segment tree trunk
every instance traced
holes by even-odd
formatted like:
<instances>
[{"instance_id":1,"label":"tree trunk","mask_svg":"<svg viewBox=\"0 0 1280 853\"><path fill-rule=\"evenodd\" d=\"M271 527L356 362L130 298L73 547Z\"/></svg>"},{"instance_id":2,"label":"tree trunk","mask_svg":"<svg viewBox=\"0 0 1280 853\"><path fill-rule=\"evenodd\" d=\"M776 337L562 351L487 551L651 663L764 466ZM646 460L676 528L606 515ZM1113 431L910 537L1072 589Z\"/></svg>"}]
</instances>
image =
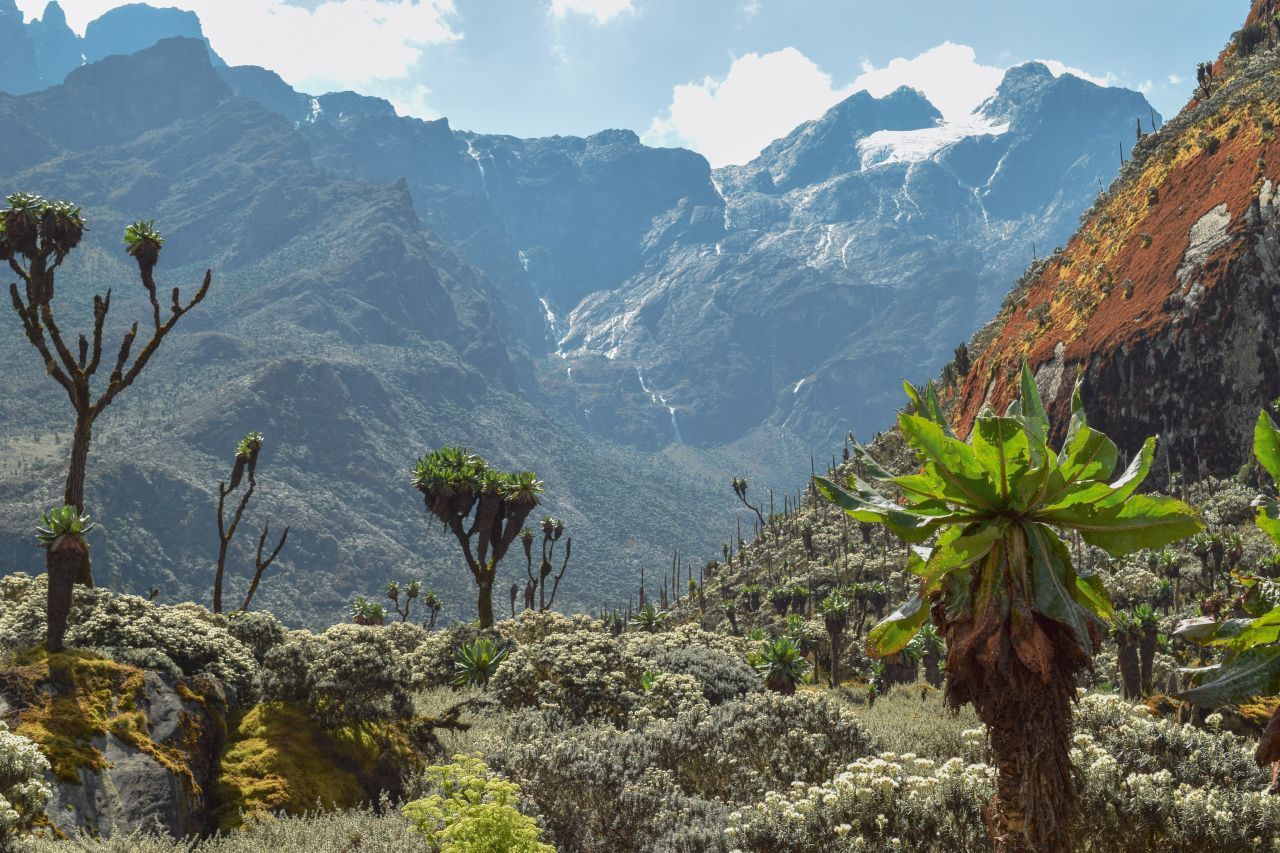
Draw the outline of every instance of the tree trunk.
<instances>
[{"instance_id":1,"label":"tree trunk","mask_svg":"<svg viewBox=\"0 0 1280 853\"><path fill-rule=\"evenodd\" d=\"M478 598L477 607L481 629L491 628L495 622L492 600L493 577L486 577L477 581L478 587Z\"/></svg>"},{"instance_id":2,"label":"tree trunk","mask_svg":"<svg viewBox=\"0 0 1280 853\"><path fill-rule=\"evenodd\" d=\"M984 812L995 853L1070 853L1073 849L1073 829L1079 807L1076 773L1071 763L1072 711L1077 673L1089 663L1089 656L1077 646L1069 630L1037 614L1015 626L1009 616L997 621L991 609L979 619L968 618L948 623L943 609L935 606L934 617L943 627L948 650L946 670L946 702L953 710L972 703L979 719L987 726L998 775L995 796Z\"/></svg>"},{"instance_id":3,"label":"tree trunk","mask_svg":"<svg viewBox=\"0 0 1280 853\"><path fill-rule=\"evenodd\" d=\"M1124 699L1131 701L1138 701L1141 697L1141 670L1136 643L1130 637L1120 633L1117 637L1117 654L1122 682L1122 694Z\"/></svg>"},{"instance_id":4,"label":"tree trunk","mask_svg":"<svg viewBox=\"0 0 1280 853\"><path fill-rule=\"evenodd\" d=\"M840 660L840 654L841 642L843 631L830 632L831 650L830 673L830 683L832 688L839 688L841 683Z\"/></svg>"},{"instance_id":5,"label":"tree trunk","mask_svg":"<svg viewBox=\"0 0 1280 853\"><path fill-rule=\"evenodd\" d=\"M940 688L943 684L943 678L941 664L941 655L936 651L930 651L924 658L924 663L925 677L928 684L935 688Z\"/></svg>"},{"instance_id":6,"label":"tree trunk","mask_svg":"<svg viewBox=\"0 0 1280 853\"><path fill-rule=\"evenodd\" d=\"M61 652L64 647L64 638L72 605L74 587L82 566L87 563L87 552L77 543L65 537L47 552L48 588L46 646L49 653Z\"/></svg>"},{"instance_id":7,"label":"tree trunk","mask_svg":"<svg viewBox=\"0 0 1280 853\"><path fill-rule=\"evenodd\" d=\"M1157 628L1153 625L1143 627L1138 649L1140 662L1140 682L1143 696L1148 695L1154 692L1152 683L1154 658L1158 644Z\"/></svg>"},{"instance_id":8,"label":"tree trunk","mask_svg":"<svg viewBox=\"0 0 1280 853\"><path fill-rule=\"evenodd\" d=\"M77 420L73 435L73 443L64 497L64 504L75 507L78 513L84 514L84 494L86 474L87 458L92 438L92 419L89 415L78 413ZM94 586L89 563L86 559L77 569L75 575L75 582L91 588Z\"/></svg>"}]
</instances>

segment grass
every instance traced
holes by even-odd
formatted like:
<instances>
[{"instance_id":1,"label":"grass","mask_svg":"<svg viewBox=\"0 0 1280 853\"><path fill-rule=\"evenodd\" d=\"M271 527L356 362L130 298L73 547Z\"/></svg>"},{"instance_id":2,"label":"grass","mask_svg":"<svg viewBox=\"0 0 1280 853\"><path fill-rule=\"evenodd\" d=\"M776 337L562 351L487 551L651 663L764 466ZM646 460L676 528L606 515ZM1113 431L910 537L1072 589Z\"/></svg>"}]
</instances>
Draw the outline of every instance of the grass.
<instances>
[{"instance_id":1,"label":"grass","mask_svg":"<svg viewBox=\"0 0 1280 853\"><path fill-rule=\"evenodd\" d=\"M967 706L958 712L952 712L945 707L942 692L920 682L912 685L897 685L871 705L863 704L855 705L859 720L882 745L884 750L900 754L909 753L939 761L956 756L966 756L973 748L961 734L966 730L983 728L971 707Z\"/></svg>"}]
</instances>

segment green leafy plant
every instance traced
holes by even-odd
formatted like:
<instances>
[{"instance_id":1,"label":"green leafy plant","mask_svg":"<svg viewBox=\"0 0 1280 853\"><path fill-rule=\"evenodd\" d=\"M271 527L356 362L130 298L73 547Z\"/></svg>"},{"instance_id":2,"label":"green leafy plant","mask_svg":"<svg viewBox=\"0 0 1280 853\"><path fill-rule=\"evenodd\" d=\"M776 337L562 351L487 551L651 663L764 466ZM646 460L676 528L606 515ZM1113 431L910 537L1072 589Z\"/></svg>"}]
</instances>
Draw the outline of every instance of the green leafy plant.
<instances>
[{"instance_id":1,"label":"green leafy plant","mask_svg":"<svg viewBox=\"0 0 1280 853\"><path fill-rule=\"evenodd\" d=\"M387 612L384 606L361 595L357 595L348 606L348 612L355 623L361 625L368 625L379 626L385 624Z\"/></svg>"},{"instance_id":2,"label":"green leafy plant","mask_svg":"<svg viewBox=\"0 0 1280 853\"><path fill-rule=\"evenodd\" d=\"M650 602L646 604L637 611L631 623L635 627L647 633L656 633L666 630L671 620L671 615L668 611L660 609Z\"/></svg>"},{"instance_id":3,"label":"green leafy plant","mask_svg":"<svg viewBox=\"0 0 1280 853\"><path fill-rule=\"evenodd\" d=\"M1116 557L1144 548L1158 548L1198 532L1202 526L1196 511L1172 498L1135 495L1150 469L1156 442L1150 438L1117 481L1110 480L1119 460L1116 445L1087 423L1078 382L1073 394L1070 421L1058 453L1049 447L1050 422L1029 367L1022 365L1020 398L1002 418L989 410L979 414L968 441L961 441L949 425L932 384L921 393L906 385L915 414L900 414L898 428L922 465L915 474L892 476L860 446L853 447L865 473L901 491L904 504L888 499L855 475L846 488L822 477L814 480L820 492L858 521L882 524L905 541L918 546L936 537L933 548L914 550L909 568L918 578L919 592L870 632L868 649L876 658L901 652L932 614L947 644L947 701L955 709L971 703L989 730L999 774L991 825L996 851L1067 851L1078 807L1078 792L1070 755L1075 675L1090 663L1112 609L1102 579L1078 571L1058 530L1077 530L1085 541Z\"/></svg>"},{"instance_id":4,"label":"green leafy plant","mask_svg":"<svg viewBox=\"0 0 1280 853\"><path fill-rule=\"evenodd\" d=\"M482 637L460 647L455 658L455 677L452 682L456 686L468 686L485 688L509 654L509 648L499 648L491 638Z\"/></svg>"},{"instance_id":5,"label":"green leafy plant","mask_svg":"<svg viewBox=\"0 0 1280 853\"><path fill-rule=\"evenodd\" d=\"M801 648L795 641L787 637L783 637L763 643L759 651L753 655L752 664L756 669L767 689L786 695L794 694L798 685L802 683L809 669L809 664L804 660Z\"/></svg>"},{"instance_id":6,"label":"green leafy plant","mask_svg":"<svg viewBox=\"0 0 1280 853\"><path fill-rule=\"evenodd\" d=\"M36 529L37 542L45 550L48 576L46 647L50 652L61 651L72 606L74 586L78 577L89 572L89 546L84 537L96 527L89 517L81 514L76 507L67 505L44 513Z\"/></svg>"},{"instance_id":7,"label":"green leafy plant","mask_svg":"<svg viewBox=\"0 0 1280 853\"><path fill-rule=\"evenodd\" d=\"M541 842L541 832L536 822L519 811L518 785L490 774L481 758L457 755L450 765L427 767L424 780L437 792L429 796L406 804L401 811L429 841L432 850L451 853L554 853L556 848Z\"/></svg>"},{"instance_id":8,"label":"green leafy plant","mask_svg":"<svg viewBox=\"0 0 1280 853\"><path fill-rule=\"evenodd\" d=\"M442 521L458 542L477 586L477 609L482 629L492 627L495 620L492 602L492 592L497 566L521 531L525 520L538 502L544 487L533 472L504 473L467 449L446 446L419 458L413 473L413 484L421 492L428 511Z\"/></svg>"},{"instance_id":9,"label":"green leafy plant","mask_svg":"<svg viewBox=\"0 0 1280 853\"><path fill-rule=\"evenodd\" d=\"M1183 621L1176 630L1174 635L1221 653L1223 659L1211 665L1187 670L1197 682L1196 686L1184 692L1181 697L1200 706L1211 707L1280 693L1280 604L1280 584L1265 579L1243 578L1246 592L1241 600L1246 616L1222 620L1209 616ZM1280 483L1280 430L1267 412L1262 411L1255 425L1253 449L1256 459L1276 483ZM1275 544L1280 545L1280 503L1273 494L1261 494L1254 501L1257 525ZM1280 714L1278 710L1267 726L1255 756L1260 766L1280 761Z\"/></svg>"}]
</instances>

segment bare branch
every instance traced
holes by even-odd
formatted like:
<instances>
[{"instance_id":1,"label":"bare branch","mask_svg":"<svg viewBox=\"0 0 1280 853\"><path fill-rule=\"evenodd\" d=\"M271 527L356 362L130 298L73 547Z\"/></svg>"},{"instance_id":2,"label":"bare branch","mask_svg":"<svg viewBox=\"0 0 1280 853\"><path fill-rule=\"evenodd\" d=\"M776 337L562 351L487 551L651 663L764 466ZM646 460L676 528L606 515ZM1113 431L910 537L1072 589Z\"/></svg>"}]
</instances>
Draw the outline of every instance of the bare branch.
<instances>
[{"instance_id":1,"label":"bare branch","mask_svg":"<svg viewBox=\"0 0 1280 853\"><path fill-rule=\"evenodd\" d=\"M255 572L245 598L239 611L247 611L266 570L273 564L287 540L291 528L286 527L280 539L269 557L264 561L262 556L266 539L269 534L269 519L264 525L263 531L258 540L255 557Z\"/></svg>"}]
</instances>

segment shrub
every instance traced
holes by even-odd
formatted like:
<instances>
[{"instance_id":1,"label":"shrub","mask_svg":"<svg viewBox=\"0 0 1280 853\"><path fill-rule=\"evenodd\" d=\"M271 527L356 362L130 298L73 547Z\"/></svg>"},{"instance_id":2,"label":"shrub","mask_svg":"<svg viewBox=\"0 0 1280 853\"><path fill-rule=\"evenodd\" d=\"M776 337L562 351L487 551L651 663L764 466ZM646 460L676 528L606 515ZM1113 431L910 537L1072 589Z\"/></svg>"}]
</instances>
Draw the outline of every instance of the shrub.
<instances>
[{"instance_id":1,"label":"shrub","mask_svg":"<svg viewBox=\"0 0 1280 853\"><path fill-rule=\"evenodd\" d=\"M551 634L539 641L517 646L499 669L492 682L492 688L501 705L508 709L549 707L557 709L572 721L606 719L620 726L625 725L627 716L638 702L641 678L646 668L639 657L623 650L614 638L596 631L578 630L573 632Z\"/></svg>"},{"instance_id":2,"label":"shrub","mask_svg":"<svg viewBox=\"0 0 1280 853\"><path fill-rule=\"evenodd\" d=\"M23 736L10 731L4 723L0 721L0 849L9 849L11 840L24 831L32 827L36 821L43 817L43 807L53 793L43 778L50 769L50 765L34 742Z\"/></svg>"},{"instance_id":3,"label":"shrub","mask_svg":"<svg viewBox=\"0 0 1280 853\"><path fill-rule=\"evenodd\" d=\"M346 722L368 722L411 718L413 713L409 659L397 649L393 634L380 627L342 624L330 628L320 635L312 635L307 632L293 632L288 640L270 651L264 661L264 695L270 700L306 702L310 713L324 725L336 725Z\"/></svg>"},{"instance_id":4,"label":"shrub","mask_svg":"<svg viewBox=\"0 0 1280 853\"><path fill-rule=\"evenodd\" d=\"M226 626L229 633L249 649L260 665L270 650L284 642L288 632L281 622L271 613L263 611L235 611L226 616Z\"/></svg>"},{"instance_id":5,"label":"shrub","mask_svg":"<svg viewBox=\"0 0 1280 853\"><path fill-rule=\"evenodd\" d=\"M77 586L65 641L68 647L93 651L119 661L180 677L207 674L218 678L241 703L252 702L258 692L259 667L250 649L228 631L226 620L195 604L159 605L133 595L118 595L104 589ZM7 604L0 612L0 648L15 650L33 647L43 642L47 578L15 574L0 581L0 598Z\"/></svg>"},{"instance_id":6,"label":"shrub","mask_svg":"<svg viewBox=\"0 0 1280 853\"><path fill-rule=\"evenodd\" d=\"M712 708L704 702L691 703L669 720L642 713L634 716L631 730L603 723L565 728L555 715L525 714L487 746L491 766L518 782L561 848L587 851L623 849L668 850L712 850L720 847L728 802L744 802L798 782L806 785L827 779L848 762L867 753L873 743L845 705L814 693L792 696L758 693Z\"/></svg>"},{"instance_id":7,"label":"shrub","mask_svg":"<svg viewBox=\"0 0 1280 853\"><path fill-rule=\"evenodd\" d=\"M418 832L427 837L434 848L446 853L554 853L555 848L541 842L541 833L535 821L518 810L518 786L489 774L483 762L475 757L455 756L453 764L426 768L426 778L436 792L427 797L406 804L401 812L413 822Z\"/></svg>"},{"instance_id":8,"label":"shrub","mask_svg":"<svg viewBox=\"0 0 1280 853\"><path fill-rule=\"evenodd\" d=\"M490 638L483 637L466 644L459 650L455 659L455 677L452 684L459 687L467 686L485 688L509 654L509 649L501 648Z\"/></svg>"},{"instance_id":9,"label":"shrub","mask_svg":"<svg viewBox=\"0 0 1280 853\"><path fill-rule=\"evenodd\" d=\"M692 625L683 625L669 632L656 634L634 633L625 635L622 640L625 649L645 660L648 669L666 673L689 675L698 682L707 701L714 705L760 690L759 676L746 661L746 654L750 644L739 638L704 631Z\"/></svg>"}]
</instances>

